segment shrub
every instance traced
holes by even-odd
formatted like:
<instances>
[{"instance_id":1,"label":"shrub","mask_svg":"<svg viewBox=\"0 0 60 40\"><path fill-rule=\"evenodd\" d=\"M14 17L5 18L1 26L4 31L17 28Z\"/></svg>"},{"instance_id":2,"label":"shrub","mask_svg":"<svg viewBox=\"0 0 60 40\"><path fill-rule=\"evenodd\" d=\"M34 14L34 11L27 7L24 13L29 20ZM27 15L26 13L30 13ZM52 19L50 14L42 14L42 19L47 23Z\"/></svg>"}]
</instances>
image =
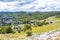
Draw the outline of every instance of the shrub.
<instances>
[{"instance_id":1,"label":"shrub","mask_svg":"<svg viewBox=\"0 0 60 40\"><path fill-rule=\"evenodd\" d=\"M40 22L37 22L35 23L39 26L40 26L44 25Z\"/></svg>"},{"instance_id":2,"label":"shrub","mask_svg":"<svg viewBox=\"0 0 60 40\"><path fill-rule=\"evenodd\" d=\"M49 22L44 23L47 24L49 24Z\"/></svg>"},{"instance_id":3,"label":"shrub","mask_svg":"<svg viewBox=\"0 0 60 40\"><path fill-rule=\"evenodd\" d=\"M24 29L25 30L32 29L30 24L25 24Z\"/></svg>"},{"instance_id":4,"label":"shrub","mask_svg":"<svg viewBox=\"0 0 60 40\"><path fill-rule=\"evenodd\" d=\"M6 33L13 33L13 29L12 31L11 27L7 27L6 29Z\"/></svg>"},{"instance_id":5,"label":"shrub","mask_svg":"<svg viewBox=\"0 0 60 40\"><path fill-rule=\"evenodd\" d=\"M27 32L27 36L32 36L32 32Z\"/></svg>"},{"instance_id":6,"label":"shrub","mask_svg":"<svg viewBox=\"0 0 60 40\"><path fill-rule=\"evenodd\" d=\"M50 23L52 24L54 22L51 21Z\"/></svg>"}]
</instances>

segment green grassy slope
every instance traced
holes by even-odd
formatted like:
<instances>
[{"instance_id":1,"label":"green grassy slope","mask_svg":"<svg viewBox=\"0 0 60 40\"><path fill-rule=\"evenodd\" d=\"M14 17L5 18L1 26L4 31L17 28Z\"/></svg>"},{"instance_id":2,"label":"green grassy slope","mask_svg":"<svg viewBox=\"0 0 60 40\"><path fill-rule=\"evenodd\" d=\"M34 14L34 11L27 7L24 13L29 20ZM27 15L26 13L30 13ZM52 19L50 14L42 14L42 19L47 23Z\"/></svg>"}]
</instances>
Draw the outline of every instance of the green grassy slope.
<instances>
[{"instance_id":1,"label":"green grassy slope","mask_svg":"<svg viewBox=\"0 0 60 40\"><path fill-rule=\"evenodd\" d=\"M42 33L47 32L52 30L56 30L60 29L60 18L56 18L55 16L51 17L50 17L45 20L50 21L54 22L52 24L44 25L40 27L36 27L32 28L32 32L35 33Z\"/></svg>"}]
</instances>

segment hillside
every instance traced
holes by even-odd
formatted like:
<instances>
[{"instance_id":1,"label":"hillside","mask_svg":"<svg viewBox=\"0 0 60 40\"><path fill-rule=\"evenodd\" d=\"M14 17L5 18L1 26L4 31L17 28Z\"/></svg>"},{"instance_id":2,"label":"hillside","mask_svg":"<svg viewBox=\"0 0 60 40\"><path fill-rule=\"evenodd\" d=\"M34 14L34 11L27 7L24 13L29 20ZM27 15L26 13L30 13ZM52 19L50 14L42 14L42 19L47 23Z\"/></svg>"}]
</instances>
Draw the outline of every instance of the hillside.
<instances>
[{"instance_id":1,"label":"hillside","mask_svg":"<svg viewBox=\"0 0 60 40\"><path fill-rule=\"evenodd\" d=\"M12 34L0 34L0 38L1 40L5 40L5 39L10 40L41 40L39 39L44 40L52 40L50 39L54 40L52 39L56 40L60 40L60 35L59 37L60 33L60 30L59 32L60 28L60 18L58 16L58 18L55 16L53 16L46 19L46 21L50 22L50 21L54 22L46 25L34 27L32 27L32 30L28 30L25 32L18 33ZM25 36L27 35L26 32L30 31L32 32L32 36L28 37ZM35 21L39 21L39 22L44 20L37 20ZM11 38L12 39L10 39L10 38ZM4 39L3 39L3 38L4 38Z\"/></svg>"}]
</instances>

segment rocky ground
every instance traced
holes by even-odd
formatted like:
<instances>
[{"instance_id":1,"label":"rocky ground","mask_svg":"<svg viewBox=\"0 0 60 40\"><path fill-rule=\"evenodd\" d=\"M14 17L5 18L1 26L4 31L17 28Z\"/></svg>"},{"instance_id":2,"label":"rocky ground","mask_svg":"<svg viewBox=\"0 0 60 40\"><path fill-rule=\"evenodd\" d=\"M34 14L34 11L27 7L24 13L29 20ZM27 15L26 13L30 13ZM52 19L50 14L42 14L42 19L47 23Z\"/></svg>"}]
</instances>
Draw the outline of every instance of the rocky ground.
<instances>
[{"instance_id":1,"label":"rocky ground","mask_svg":"<svg viewBox=\"0 0 60 40\"><path fill-rule=\"evenodd\" d=\"M60 30L56 31L52 31L46 32L42 34L35 34L31 36L33 37L28 37L24 39L27 40L60 40Z\"/></svg>"}]
</instances>

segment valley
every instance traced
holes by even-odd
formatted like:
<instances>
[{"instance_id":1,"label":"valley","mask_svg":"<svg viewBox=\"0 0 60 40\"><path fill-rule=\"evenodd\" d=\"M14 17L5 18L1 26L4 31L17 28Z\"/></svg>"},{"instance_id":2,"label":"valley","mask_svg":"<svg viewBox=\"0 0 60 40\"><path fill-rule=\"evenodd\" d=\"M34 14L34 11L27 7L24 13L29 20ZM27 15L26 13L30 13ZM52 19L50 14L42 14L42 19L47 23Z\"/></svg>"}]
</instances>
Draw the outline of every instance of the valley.
<instances>
[{"instance_id":1,"label":"valley","mask_svg":"<svg viewBox=\"0 0 60 40\"><path fill-rule=\"evenodd\" d=\"M55 38L54 40L58 40L56 39L60 40L60 38L59 34L60 36L60 13L58 12L34 12L30 13L22 12L21 13L11 14L0 14L0 40L51 40L52 39L53 40L54 37L59 36L59 37Z\"/></svg>"}]
</instances>

